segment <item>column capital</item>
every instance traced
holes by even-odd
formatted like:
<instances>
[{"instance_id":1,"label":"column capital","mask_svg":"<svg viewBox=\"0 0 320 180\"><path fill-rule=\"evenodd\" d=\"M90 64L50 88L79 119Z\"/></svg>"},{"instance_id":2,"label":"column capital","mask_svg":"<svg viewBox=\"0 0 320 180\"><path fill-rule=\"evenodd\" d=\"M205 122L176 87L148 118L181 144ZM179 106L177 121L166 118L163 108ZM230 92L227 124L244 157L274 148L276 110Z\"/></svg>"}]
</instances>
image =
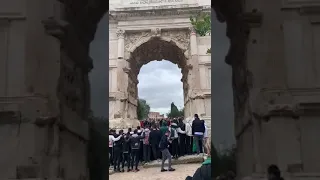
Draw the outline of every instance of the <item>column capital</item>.
<instances>
[{"instance_id":1,"label":"column capital","mask_svg":"<svg viewBox=\"0 0 320 180\"><path fill-rule=\"evenodd\" d=\"M118 29L116 32L118 39L123 38L124 38L124 33L126 32L122 29Z\"/></svg>"}]
</instances>

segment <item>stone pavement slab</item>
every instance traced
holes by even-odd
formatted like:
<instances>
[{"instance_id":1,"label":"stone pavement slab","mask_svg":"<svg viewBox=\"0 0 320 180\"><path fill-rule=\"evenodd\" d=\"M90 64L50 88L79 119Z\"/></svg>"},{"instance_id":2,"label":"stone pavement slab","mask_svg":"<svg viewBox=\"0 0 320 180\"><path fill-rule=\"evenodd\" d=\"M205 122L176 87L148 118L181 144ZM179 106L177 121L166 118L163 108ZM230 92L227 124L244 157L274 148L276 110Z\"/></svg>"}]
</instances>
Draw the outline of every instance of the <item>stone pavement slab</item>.
<instances>
[{"instance_id":1,"label":"stone pavement slab","mask_svg":"<svg viewBox=\"0 0 320 180\"><path fill-rule=\"evenodd\" d=\"M109 174L109 179L112 180L136 180L134 179L141 180L184 180L188 176L192 176L194 173L201 165L202 164L199 163L195 164L185 164L173 165L173 167L177 170L173 172L160 172L160 167L155 167L145 168L141 167L139 172L132 172L114 173L110 175Z\"/></svg>"}]
</instances>

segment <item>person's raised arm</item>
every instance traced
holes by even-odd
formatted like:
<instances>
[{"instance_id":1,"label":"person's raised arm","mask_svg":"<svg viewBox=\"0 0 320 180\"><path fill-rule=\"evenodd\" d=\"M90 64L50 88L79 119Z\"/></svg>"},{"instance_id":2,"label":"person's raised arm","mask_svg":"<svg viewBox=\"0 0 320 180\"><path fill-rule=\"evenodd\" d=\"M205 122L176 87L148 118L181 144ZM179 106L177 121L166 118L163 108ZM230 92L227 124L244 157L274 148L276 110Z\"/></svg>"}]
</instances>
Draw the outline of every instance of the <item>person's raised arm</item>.
<instances>
[{"instance_id":1,"label":"person's raised arm","mask_svg":"<svg viewBox=\"0 0 320 180\"><path fill-rule=\"evenodd\" d=\"M119 135L116 139L113 135L112 137L112 141L115 141L113 142L120 140L122 136L123 135Z\"/></svg>"},{"instance_id":2,"label":"person's raised arm","mask_svg":"<svg viewBox=\"0 0 320 180\"><path fill-rule=\"evenodd\" d=\"M186 132L181 130L181 128L177 128L177 132L182 134L186 134Z\"/></svg>"}]
</instances>

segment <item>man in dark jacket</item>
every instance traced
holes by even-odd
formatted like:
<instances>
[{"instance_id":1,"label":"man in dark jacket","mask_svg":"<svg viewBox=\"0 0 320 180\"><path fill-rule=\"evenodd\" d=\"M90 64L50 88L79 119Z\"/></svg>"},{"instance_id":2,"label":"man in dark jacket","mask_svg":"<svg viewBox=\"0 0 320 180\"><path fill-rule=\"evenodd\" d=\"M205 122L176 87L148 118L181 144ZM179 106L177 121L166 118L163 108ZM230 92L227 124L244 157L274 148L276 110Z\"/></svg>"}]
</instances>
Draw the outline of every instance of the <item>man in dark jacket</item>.
<instances>
[{"instance_id":1,"label":"man in dark jacket","mask_svg":"<svg viewBox=\"0 0 320 180\"><path fill-rule=\"evenodd\" d=\"M185 155L187 151L186 150L186 134L184 133L179 133L178 131L179 139L179 154L180 156L184 156ZM179 123L178 125L181 130L184 131L186 130L186 125L184 123L182 118L179 119Z\"/></svg>"},{"instance_id":2,"label":"man in dark jacket","mask_svg":"<svg viewBox=\"0 0 320 180\"><path fill-rule=\"evenodd\" d=\"M152 128L152 129L149 135L149 141L153 155L154 159L156 160L160 158L159 155L159 145L161 137L161 133L160 130L157 129L155 125Z\"/></svg>"},{"instance_id":3,"label":"man in dark jacket","mask_svg":"<svg viewBox=\"0 0 320 180\"><path fill-rule=\"evenodd\" d=\"M129 143L131 148L131 168L133 171L133 167L135 164L135 170L136 172L140 170L138 168L140 153L139 155L140 150L140 146L141 140L142 138L143 140L144 136L138 135L138 130L136 129L135 128L134 133L128 140Z\"/></svg>"},{"instance_id":4,"label":"man in dark jacket","mask_svg":"<svg viewBox=\"0 0 320 180\"><path fill-rule=\"evenodd\" d=\"M202 147L202 143L203 137L205 130L205 126L204 121L201 121L198 116L198 114L195 114L194 117L195 118L193 122L192 123L192 134L194 138L195 144L196 144L197 154L199 155L202 150L201 151Z\"/></svg>"},{"instance_id":5,"label":"man in dark jacket","mask_svg":"<svg viewBox=\"0 0 320 180\"><path fill-rule=\"evenodd\" d=\"M117 172L121 172L120 169L120 164L122 161L122 154L124 139L123 135L120 139L120 140L114 142L113 148L114 150L114 171ZM122 135L123 134L123 130L120 130L119 133L114 135L115 138L117 138L117 137Z\"/></svg>"},{"instance_id":6,"label":"man in dark jacket","mask_svg":"<svg viewBox=\"0 0 320 180\"><path fill-rule=\"evenodd\" d=\"M123 153L122 168L122 172L124 172L125 161L126 163L127 161L127 168L128 166L127 172L130 172L131 171L130 166L130 161L131 163L130 158L131 160L130 156L131 150L130 143L128 142L130 137L130 134L131 130L130 132L128 131L124 138L123 149Z\"/></svg>"},{"instance_id":7,"label":"man in dark jacket","mask_svg":"<svg viewBox=\"0 0 320 180\"><path fill-rule=\"evenodd\" d=\"M169 140L170 132L168 129L162 137L159 144L159 148L162 154L162 161L161 168L161 172L164 172L169 170L170 171L175 171L175 169L171 167L171 163L172 157L170 153L168 148L169 146ZM164 169L164 164L167 159L168 159L168 170L166 169Z\"/></svg>"}]
</instances>

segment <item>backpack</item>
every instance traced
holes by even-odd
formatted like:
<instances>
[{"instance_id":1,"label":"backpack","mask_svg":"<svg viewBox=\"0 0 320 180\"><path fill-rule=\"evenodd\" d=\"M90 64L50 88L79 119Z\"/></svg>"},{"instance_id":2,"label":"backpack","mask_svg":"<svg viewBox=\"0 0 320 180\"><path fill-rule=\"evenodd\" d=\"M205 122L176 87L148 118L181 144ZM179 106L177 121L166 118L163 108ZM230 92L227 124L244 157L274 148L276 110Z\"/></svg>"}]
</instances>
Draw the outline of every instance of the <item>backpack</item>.
<instances>
[{"instance_id":1,"label":"backpack","mask_svg":"<svg viewBox=\"0 0 320 180\"><path fill-rule=\"evenodd\" d=\"M131 142L131 149L139 149L140 147L140 139L137 137L132 137Z\"/></svg>"}]
</instances>

